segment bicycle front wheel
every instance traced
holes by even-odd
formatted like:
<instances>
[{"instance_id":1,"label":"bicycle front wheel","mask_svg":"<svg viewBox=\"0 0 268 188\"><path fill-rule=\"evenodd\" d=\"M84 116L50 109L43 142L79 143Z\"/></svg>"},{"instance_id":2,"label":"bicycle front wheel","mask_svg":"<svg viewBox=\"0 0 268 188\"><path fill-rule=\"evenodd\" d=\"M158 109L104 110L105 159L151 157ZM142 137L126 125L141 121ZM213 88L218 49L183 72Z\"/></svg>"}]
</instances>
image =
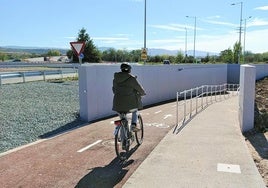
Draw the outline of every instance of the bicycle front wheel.
<instances>
[{"instance_id":1,"label":"bicycle front wheel","mask_svg":"<svg viewBox=\"0 0 268 188\"><path fill-rule=\"evenodd\" d=\"M138 118L137 125L138 130L139 131L135 132L135 136L137 144L140 145L142 144L143 140L144 132L143 121L141 115L138 115Z\"/></svg>"}]
</instances>

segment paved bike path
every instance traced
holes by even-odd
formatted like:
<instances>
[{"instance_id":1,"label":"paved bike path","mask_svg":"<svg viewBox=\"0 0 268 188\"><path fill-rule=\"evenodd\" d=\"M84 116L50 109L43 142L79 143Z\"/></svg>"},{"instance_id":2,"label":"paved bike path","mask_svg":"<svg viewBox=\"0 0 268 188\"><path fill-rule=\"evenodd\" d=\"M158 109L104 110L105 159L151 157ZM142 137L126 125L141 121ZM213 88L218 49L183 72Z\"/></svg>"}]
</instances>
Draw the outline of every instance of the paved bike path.
<instances>
[{"instance_id":1,"label":"paved bike path","mask_svg":"<svg viewBox=\"0 0 268 188\"><path fill-rule=\"evenodd\" d=\"M182 188L186 187L195 188L197 187L216 188L264 188L265 185L252 158L245 141L240 131L238 115L238 98L237 96L211 105L197 115L183 128L177 134L173 134L173 130L168 133L160 143L143 162L127 181L123 187L125 188L140 187L160 187L177 187Z\"/></svg>"}]
</instances>

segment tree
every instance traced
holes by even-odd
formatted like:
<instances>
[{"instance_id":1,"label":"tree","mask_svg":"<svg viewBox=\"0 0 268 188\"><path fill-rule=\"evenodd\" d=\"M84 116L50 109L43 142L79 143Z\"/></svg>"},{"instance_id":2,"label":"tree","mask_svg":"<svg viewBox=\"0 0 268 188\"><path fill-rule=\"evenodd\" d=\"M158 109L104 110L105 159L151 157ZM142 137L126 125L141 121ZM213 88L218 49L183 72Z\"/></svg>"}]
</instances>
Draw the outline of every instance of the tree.
<instances>
[{"instance_id":1,"label":"tree","mask_svg":"<svg viewBox=\"0 0 268 188\"><path fill-rule=\"evenodd\" d=\"M101 61L101 53L94 44L92 40L86 32L86 30L87 29L83 28L79 31L77 39L78 42L85 42L85 46L83 54L84 54L83 62L98 63ZM68 57L70 58L69 56L71 53L73 57L73 61L79 62L78 61L78 57L72 52L67 52Z\"/></svg>"},{"instance_id":2,"label":"tree","mask_svg":"<svg viewBox=\"0 0 268 188\"><path fill-rule=\"evenodd\" d=\"M140 49L138 50L132 50L130 53L130 55L131 61L135 62L139 62L141 57L141 50Z\"/></svg>"},{"instance_id":3,"label":"tree","mask_svg":"<svg viewBox=\"0 0 268 188\"><path fill-rule=\"evenodd\" d=\"M234 63L238 63L241 62L241 54L242 48L240 43L238 42L236 42L233 47L233 51L234 57L233 55L234 59Z\"/></svg>"},{"instance_id":4,"label":"tree","mask_svg":"<svg viewBox=\"0 0 268 188\"><path fill-rule=\"evenodd\" d=\"M220 62L219 58L220 60L219 56L215 55L209 57L209 62L213 64L217 63L215 62Z\"/></svg>"},{"instance_id":5,"label":"tree","mask_svg":"<svg viewBox=\"0 0 268 188\"><path fill-rule=\"evenodd\" d=\"M47 56L60 56L61 53L57 50L50 50L47 52Z\"/></svg>"},{"instance_id":6,"label":"tree","mask_svg":"<svg viewBox=\"0 0 268 188\"><path fill-rule=\"evenodd\" d=\"M176 58L175 62L178 63L182 63L182 62L184 58L183 53L180 51L179 51L176 57Z\"/></svg>"},{"instance_id":7,"label":"tree","mask_svg":"<svg viewBox=\"0 0 268 188\"><path fill-rule=\"evenodd\" d=\"M1 61L5 61L7 59L7 55L4 53L0 52L0 59Z\"/></svg>"},{"instance_id":8,"label":"tree","mask_svg":"<svg viewBox=\"0 0 268 188\"><path fill-rule=\"evenodd\" d=\"M220 60L225 63L233 63L233 53L231 49L229 47L228 49L220 52Z\"/></svg>"},{"instance_id":9,"label":"tree","mask_svg":"<svg viewBox=\"0 0 268 188\"><path fill-rule=\"evenodd\" d=\"M249 51L245 51L244 57L244 61L247 63L251 63L254 62L254 54L253 53Z\"/></svg>"},{"instance_id":10,"label":"tree","mask_svg":"<svg viewBox=\"0 0 268 188\"><path fill-rule=\"evenodd\" d=\"M117 50L117 61L120 62L129 62L130 61L129 54L127 51L128 50L123 49L125 50Z\"/></svg>"},{"instance_id":11,"label":"tree","mask_svg":"<svg viewBox=\"0 0 268 188\"><path fill-rule=\"evenodd\" d=\"M114 48L110 48L107 50L103 51L102 55L102 59L103 61L120 62L125 62L123 61L130 62L139 62L141 57L141 50L136 50L128 51L124 49L125 50L115 50Z\"/></svg>"},{"instance_id":12,"label":"tree","mask_svg":"<svg viewBox=\"0 0 268 188\"><path fill-rule=\"evenodd\" d=\"M194 57L192 56L190 56L186 55L183 60L183 63L194 63L195 61Z\"/></svg>"},{"instance_id":13,"label":"tree","mask_svg":"<svg viewBox=\"0 0 268 188\"><path fill-rule=\"evenodd\" d=\"M204 63L208 63L210 59L209 53L207 53L206 57L202 58L201 57L201 62Z\"/></svg>"},{"instance_id":14,"label":"tree","mask_svg":"<svg viewBox=\"0 0 268 188\"><path fill-rule=\"evenodd\" d=\"M106 61L117 62L117 54L115 49L114 48L110 48L107 50L103 51L102 56L102 60Z\"/></svg>"},{"instance_id":15,"label":"tree","mask_svg":"<svg viewBox=\"0 0 268 188\"><path fill-rule=\"evenodd\" d=\"M266 52L262 54L263 58L264 61L267 62L268 62L268 52Z\"/></svg>"},{"instance_id":16,"label":"tree","mask_svg":"<svg viewBox=\"0 0 268 188\"><path fill-rule=\"evenodd\" d=\"M262 54L258 53L256 54L254 54L254 61L261 62L263 62L263 58Z\"/></svg>"}]
</instances>

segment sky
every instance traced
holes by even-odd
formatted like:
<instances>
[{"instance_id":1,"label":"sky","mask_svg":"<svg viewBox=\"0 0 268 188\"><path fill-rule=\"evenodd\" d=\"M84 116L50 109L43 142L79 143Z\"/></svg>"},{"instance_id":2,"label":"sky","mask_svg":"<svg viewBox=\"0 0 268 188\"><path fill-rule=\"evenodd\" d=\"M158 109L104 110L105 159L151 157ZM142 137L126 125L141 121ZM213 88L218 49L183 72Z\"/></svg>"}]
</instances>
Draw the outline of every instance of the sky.
<instances>
[{"instance_id":1,"label":"sky","mask_svg":"<svg viewBox=\"0 0 268 188\"><path fill-rule=\"evenodd\" d=\"M76 41L79 31L84 27L96 47L109 47L117 49L124 49L129 50L140 49L144 47L144 40L148 49L157 48L163 49L187 51L195 49L200 51L213 52L218 53L229 48L233 49L233 45L239 41L239 32L241 13L242 11L241 43L245 50L255 53L259 53L268 52L268 0L246 0L242 1L222 0L189 0L185 1L177 0L146 0L146 41L144 37L145 13L145 0L31 0L0 0L0 5L1 9L0 14L1 25L0 34L0 46L15 46L34 47L57 48L64 48L71 49L70 42Z\"/></svg>"}]
</instances>

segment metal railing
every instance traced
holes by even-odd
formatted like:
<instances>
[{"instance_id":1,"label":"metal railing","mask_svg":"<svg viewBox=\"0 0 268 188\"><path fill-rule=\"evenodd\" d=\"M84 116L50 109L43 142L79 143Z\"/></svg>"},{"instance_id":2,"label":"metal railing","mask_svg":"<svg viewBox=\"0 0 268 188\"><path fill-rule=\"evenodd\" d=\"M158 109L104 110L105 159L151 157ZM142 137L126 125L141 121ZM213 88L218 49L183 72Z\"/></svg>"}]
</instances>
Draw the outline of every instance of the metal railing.
<instances>
[{"instance_id":1,"label":"metal railing","mask_svg":"<svg viewBox=\"0 0 268 188\"><path fill-rule=\"evenodd\" d=\"M224 84L220 85L205 85L187 90L181 92L177 92L177 96L176 117L176 125L173 132L177 131L179 132L181 128L183 128L185 125L187 123L196 115L201 111L214 102L218 102L226 99L230 97L238 94L239 88L239 84ZM181 123L180 128L178 128L179 124L179 107L184 106L182 108L183 114Z\"/></svg>"},{"instance_id":2,"label":"metal railing","mask_svg":"<svg viewBox=\"0 0 268 188\"><path fill-rule=\"evenodd\" d=\"M27 77L30 78L37 80L42 80L44 81L50 78L51 78L51 76L58 76L63 79L64 75L73 74L78 75L78 69L76 68L68 69L70 68L64 68L66 69L54 70L35 71L23 72L16 72L0 73L0 87L3 83L3 80L13 79L17 79L19 80L13 82L22 82L24 83L29 80L26 79ZM54 78L56 77L52 77ZM40 78L37 78L38 77Z\"/></svg>"}]
</instances>

